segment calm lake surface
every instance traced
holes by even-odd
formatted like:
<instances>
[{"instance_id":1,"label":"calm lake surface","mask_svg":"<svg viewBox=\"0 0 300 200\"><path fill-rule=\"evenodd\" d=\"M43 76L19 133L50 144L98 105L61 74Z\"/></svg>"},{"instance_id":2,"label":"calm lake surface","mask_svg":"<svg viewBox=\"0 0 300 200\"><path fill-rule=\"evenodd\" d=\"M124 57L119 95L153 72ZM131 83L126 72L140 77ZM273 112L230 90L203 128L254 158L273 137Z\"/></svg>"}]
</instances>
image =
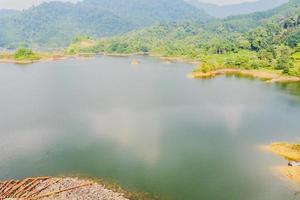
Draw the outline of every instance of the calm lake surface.
<instances>
[{"instance_id":1,"label":"calm lake surface","mask_svg":"<svg viewBox=\"0 0 300 200\"><path fill-rule=\"evenodd\" d=\"M283 140L296 142L300 140L300 84L267 84L257 80L242 79L235 77L222 77L206 80L188 79L186 75L192 70L193 66L189 64L179 63L166 64L156 58L138 57L142 64L135 66L130 65L131 57L98 57L91 59L74 59L52 62L44 62L26 66L7 64L0 64L0 179L22 178L30 176L59 175L78 175L101 178L115 182L130 190L146 192L159 195L164 198L175 200L291 200L300 198L292 184L281 180L272 171L273 166L288 164L283 160L272 155L258 150L257 146Z\"/></svg>"}]
</instances>

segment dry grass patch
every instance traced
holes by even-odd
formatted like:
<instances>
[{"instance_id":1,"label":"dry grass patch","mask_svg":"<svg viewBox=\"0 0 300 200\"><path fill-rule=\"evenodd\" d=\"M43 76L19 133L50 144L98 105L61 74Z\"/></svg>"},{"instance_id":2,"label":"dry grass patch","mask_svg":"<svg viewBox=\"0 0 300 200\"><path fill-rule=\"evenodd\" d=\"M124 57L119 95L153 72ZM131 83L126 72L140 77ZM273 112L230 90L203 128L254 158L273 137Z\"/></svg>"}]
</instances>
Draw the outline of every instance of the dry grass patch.
<instances>
[{"instance_id":1,"label":"dry grass patch","mask_svg":"<svg viewBox=\"0 0 300 200\"><path fill-rule=\"evenodd\" d=\"M269 146L269 150L274 153L290 161L295 161L299 162L300 160L300 144L291 144L283 142L279 143L274 143Z\"/></svg>"}]
</instances>

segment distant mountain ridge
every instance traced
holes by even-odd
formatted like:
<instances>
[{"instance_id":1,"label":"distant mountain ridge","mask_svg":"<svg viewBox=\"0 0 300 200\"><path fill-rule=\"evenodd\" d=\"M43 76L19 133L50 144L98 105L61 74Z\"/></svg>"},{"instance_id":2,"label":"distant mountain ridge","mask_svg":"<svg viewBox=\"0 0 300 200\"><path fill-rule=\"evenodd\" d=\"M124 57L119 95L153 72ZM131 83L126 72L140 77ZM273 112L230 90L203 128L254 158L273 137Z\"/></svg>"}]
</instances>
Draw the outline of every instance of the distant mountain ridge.
<instances>
[{"instance_id":1,"label":"distant mountain ridge","mask_svg":"<svg viewBox=\"0 0 300 200\"><path fill-rule=\"evenodd\" d=\"M266 20L270 20L274 18L280 19L281 16L290 16L299 13L299 4L300 0L291 0L287 3L271 10L266 11L227 17L226 19L215 19L207 14L201 9L195 7L183 0L85 0L76 4L63 2L51 2L42 4L23 11L5 10L0 10L0 47L8 47L15 48L22 44L27 46L36 48L45 47L53 48L58 47L63 47L69 44L74 37L86 35L94 38L116 36L141 28L164 23L177 22L175 23L190 22L198 24L203 30L207 30L211 33L221 30L244 32L261 25ZM280 1L287 1L285 0L262 0L267 2Z\"/></svg>"},{"instance_id":2,"label":"distant mountain ridge","mask_svg":"<svg viewBox=\"0 0 300 200\"><path fill-rule=\"evenodd\" d=\"M200 67L193 72L200 73L199 78L204 73L206 78L207 72L225 68L234 68L244 70L254 69L257 70L270 70L278 73L300 77L300 0L290 0L289 2L274 9L268 11L229 17L225 19L215 19L205 23L190 22L186 23L167 23L155 25L138 30L119 36L108 38L101 38L92 42L87 38L81 38L81 40L76 40L65 50L69 54L90 53L116 53L120 54L147 53L169 57L176 57L201 61ZM86 47L87 42L94 45Z\"/></svg>"},{"instance_id":3,"label":"distant mountain ridge","mask_svg":"<svg viewBox=\"0 0 300 200\"><path fill-rule=\"evenodd\" d=\"M66 46L76 35L87 35L95 37L111 36L120 34L142 27L162 22L170 22L174 21L178 22L187 21L205 21L212 18L203 11L202 11L181 0L85 0L76 4L63 2L54 2L44 3L26 10L14 13L5 11L0 12L0 46L8 47L16 47L23 43L30 46L39 46L43 45L52 47L59 46Z\"/></svg>"},{"instance_id":4,"label":"distant mountain ridge","mask_svg":"<svg viewBox=\"0 0 300 200\"><path fill-rule=\"evenodd\" d=\"M156 22L168 22L194 20L198 20L203 21L212 18L201 9L200 10L182 0L86 0L83 2L77 4L87 7L91 6L100 9L107 10L120 17L138 26L150 25Z\"/></svg>"},{"instance_id":5,"label":"distant mountain ridge","mask_svg":"<svg viewBox=\"0 0 300 200\"><path fill-rule=\"evenodd\" d=\"M278 24L282 23L285 21L295 20L293 18L299 14L300 12L300 0L289 0L289 2L270 10L262 12L256 12L254 13L235 16L228 17L220 22L218 26L226 27L229 31L236 31L243 32L247 31L252 28L255 28L264 24L269 21L273 21L273 23ZM210 29L214 29L217 28L213 25Z\"/></svg>"},{"instance_id":6,"label":"distant mountain ridge","mask_svg":"<svg viewBox=\"0 0 300 200\"><path fill-rule=\"evenodd\" d=\"M187 56L196 55L201 55L202 51L194 52L190 50L195 49L205 49L209 46L224 46L226 40L229 50L233 44L239 43L240 47L250 45L251 42L257 45L264 45L272 40L272 45L285 44L294 48L300 41L300 0L291 0L287 3L268 11L229 17L225 19L212 20L207 23L203 24L193 22L191 23L168 23L155 25L130 32L121 36L107 38L99 40L98 49L101 51L124 53L130 53L141 52L146 50L161 54L168 54L168 56L177 56L184 52L191 53ZM73 45L71 48L79 46ZM175 51L177 55L172 55ZM245 48L251 48L249 46Z\"/></svg>"},{"instance_id":7,"label":"distant mountain ridge","mask_svg":"<svg viewBox=\"0 0 300 200\"><path fill-rule=\"evenodd\" d=\"M203 10L210 15L219 18L224 18L230 16L238 15L243 14L248 14L260 11L266 11L277 7L283 4L288 2L288 0L260 0L253 2L248 2L237 4L219 6L214 4L201 2L201 0L184 0L188 3L198 8Z\"/></svg>"}]
</instances>

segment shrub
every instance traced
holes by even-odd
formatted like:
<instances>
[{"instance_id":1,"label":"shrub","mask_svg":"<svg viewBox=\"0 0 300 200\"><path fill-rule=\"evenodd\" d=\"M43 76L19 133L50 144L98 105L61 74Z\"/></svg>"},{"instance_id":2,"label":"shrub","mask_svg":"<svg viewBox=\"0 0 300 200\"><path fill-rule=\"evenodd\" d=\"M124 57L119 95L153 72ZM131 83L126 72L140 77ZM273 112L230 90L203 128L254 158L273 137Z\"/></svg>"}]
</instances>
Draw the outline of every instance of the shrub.
<instances>
[{"instance_id":1,"label":"shrub","mask_svg":"<svg viewBox=\"0 0 300 200\"><path fill-rule=\"evenodd\" d=\"M33 50L28 49L21 47L23 48L20 48L15 52L14 57L15 60L30 60L30 61L34 60L38 60L41 58L36 54L32 51Z\"/></svg>"}]
</instances>

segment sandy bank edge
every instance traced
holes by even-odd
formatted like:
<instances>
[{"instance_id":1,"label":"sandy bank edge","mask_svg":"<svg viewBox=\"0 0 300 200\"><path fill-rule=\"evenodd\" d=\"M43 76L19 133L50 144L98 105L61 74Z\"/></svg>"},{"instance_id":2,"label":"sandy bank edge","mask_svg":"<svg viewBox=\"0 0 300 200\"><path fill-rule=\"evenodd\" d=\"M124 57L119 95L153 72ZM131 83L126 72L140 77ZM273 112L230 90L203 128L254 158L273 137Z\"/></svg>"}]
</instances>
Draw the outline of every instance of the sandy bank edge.
<instances>
[{"instance_id":1,"label":"sandy bank edge","mask_svg":"<svg viewBox=\"0 0 300 200\"><path fill-rule=\"evenodd\" d=\"M260 146L259 149L261 150L270 152L279 156L289 161L300 161L300 151L299 144L291 144L284 142L277 142L267 146ZM280 174L296 183L300 185L300 167L296 166L281 166L274 168L275 172Z\"/></svg>"},{"instance_id":2,"label":"sandy bank edge","mask_svg":"<svg viewBox=\"0 0 300 200\"><path fill-rule=\"evenodd\" d=\"M293 82L300 82L300 77L284 75L279 74L275 72L271 72L263 70L245 70L229 68L224 68L226 69L220 69L207 72L193 72L188 75L189 78L212 78L216 76L225 75L236 75L247 76L260 79L265 81L268 83L274 83Z\"/></svg>"}]
</instances>

